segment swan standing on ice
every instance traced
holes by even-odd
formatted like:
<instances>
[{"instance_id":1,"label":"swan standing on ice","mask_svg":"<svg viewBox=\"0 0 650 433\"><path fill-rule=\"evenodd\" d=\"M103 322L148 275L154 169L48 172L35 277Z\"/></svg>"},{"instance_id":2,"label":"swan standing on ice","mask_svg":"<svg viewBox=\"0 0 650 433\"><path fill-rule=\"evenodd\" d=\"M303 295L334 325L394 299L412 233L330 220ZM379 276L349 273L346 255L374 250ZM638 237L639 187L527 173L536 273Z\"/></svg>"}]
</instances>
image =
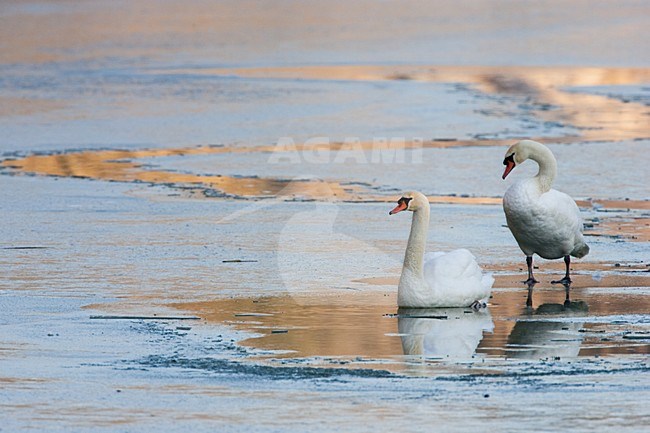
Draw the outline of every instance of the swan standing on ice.
<instances>
[{"instance_id":1,"label":"swan standing on ice","mask_svg":"<svg viewBox=\"0 0 650 433\"><path fill-rule=\"evenodd\" d=\"M488 298L494 280L491 275L484 275L472 254L467 249L458 249L448 253L438 252L425 254L425 250L430 214L430 205L427 198L419 192L412 192L404 195L398 200L398 205L388 214L392 215L405 210L413 212L411 229L405 254L404 262L398 288L398 306L416 308L453 307L479 307L484 305Z\"/></svg>"},{"instance_id":2,"label":"swan standing on ice","mask_svg":"<svg viewBox=\"0 0 650 433\"><path fill-rule=\"evenodd\" d=\"M536 176L518 181L508 188L503 198L503 206L508 226L526 257L528 272L527 284L536 283L533 273L533 253L547 259L564 258L566 269L565 277L552 283L570 284L570 256L581 258L588 254L589 248L582 237L583 225L578 206L570 196L551 188L557 172L557 165L555 157L549 149L540 143L530 140L522 140L507 149L503 163L506 167L502 177L503 179L518 165L530 158L539 164L539 171Z\"/></svg>"}]
</instances>

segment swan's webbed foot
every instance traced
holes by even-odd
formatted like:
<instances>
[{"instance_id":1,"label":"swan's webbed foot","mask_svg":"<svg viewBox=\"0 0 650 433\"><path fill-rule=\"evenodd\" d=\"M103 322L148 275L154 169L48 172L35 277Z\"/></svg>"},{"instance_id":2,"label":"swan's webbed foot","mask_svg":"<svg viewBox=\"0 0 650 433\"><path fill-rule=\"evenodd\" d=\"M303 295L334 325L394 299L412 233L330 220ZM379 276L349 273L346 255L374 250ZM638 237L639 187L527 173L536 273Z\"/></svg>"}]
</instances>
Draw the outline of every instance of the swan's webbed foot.
<instances>
[{"instance_id":1,"label":"swan's webbed foot","mask_svg":"<svg viewBox=\"0 0 650 433\"><path fill-rule=\"evenodd\" d=\"M484 302L477 300L470 305L470 308L474 310L474 311L478 311L483 308L486 308L487 306L488 305Z\"/></svg>"},{"instance_id":2,"label":"swan's webbed foot","mask_svg":"<svg viewBox=\"0 0 650 433\"><path fill-rule=\"evenodd\" d=\"M533 277L531 277L526 280L521 282L529 286L532 285L539 283L540 282Z\"/></svg>"},{"instance_id":3,"label":"swan's webbed foot","mask_svg":"<svg viewBox=\"0 0 650 433\"><path fill-rule=\"evenodd\" d=\"M572 282L572 281L570 277L570 256L568 255L564 257L564 260L566 268L565 277L560 280L551 281L552 284L561 284L568 288Z\"/></svg>"},{"instance_id":4,"label":"swan's webbed foot","mask_svg":"<svg viewBox=\"0 0 650 433\"><path fill-rule=\"evenodd\" d=\"M529 286L538 283L539 281L534 278L533 271L533 257L531 256L527 256L526 259L527 268L528 274L528 278L525 282L524 280L523 283Z\"/></svg>"},{"instance_id":5,"label":"swan's webbed foot","mask_svg":"<svg viewBox=\"0 0 650 433\"><path fill-rule=\"evenodd\" d=\"M567 276L566 276L560 280L557 280L551 281L551 284L561 284L565 286L569 286L572 282L572 280Z\"/></svg>"}]
</instances>

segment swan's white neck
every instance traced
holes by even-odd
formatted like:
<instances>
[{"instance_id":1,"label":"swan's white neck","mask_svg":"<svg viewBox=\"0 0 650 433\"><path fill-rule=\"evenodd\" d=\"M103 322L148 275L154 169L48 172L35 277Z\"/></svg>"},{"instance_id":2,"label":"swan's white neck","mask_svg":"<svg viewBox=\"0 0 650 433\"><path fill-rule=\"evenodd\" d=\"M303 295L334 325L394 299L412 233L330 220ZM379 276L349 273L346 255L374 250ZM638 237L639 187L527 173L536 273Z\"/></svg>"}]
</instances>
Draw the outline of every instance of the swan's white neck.
<instances>
[{"instance_id":1,"label":"swan's white neck","mask_svg":"<svg viewBox=\"0 0 650 433\"><path fill-rule=\"evenodd\" d=\"M539 170L535 178L539 185L541 193L544 193L550 190L557 173L557 163L555 158L551 151L544 146L540 145L534 147L529 154L529 158L537 162L539 166Z\"/></svg>"},{"instance_id":2,"label":"swan's white neck","mask_svg":"<svg viewBox=\"0 0 650 433\"><path fill-rule=\"evenodd\" d=\"M402 275L407 274L423 278L423 259L426 245L430 214L429 204L427 201L426 205L413 212L412 223L404 260Z\"/></svg>"}]
</instances>

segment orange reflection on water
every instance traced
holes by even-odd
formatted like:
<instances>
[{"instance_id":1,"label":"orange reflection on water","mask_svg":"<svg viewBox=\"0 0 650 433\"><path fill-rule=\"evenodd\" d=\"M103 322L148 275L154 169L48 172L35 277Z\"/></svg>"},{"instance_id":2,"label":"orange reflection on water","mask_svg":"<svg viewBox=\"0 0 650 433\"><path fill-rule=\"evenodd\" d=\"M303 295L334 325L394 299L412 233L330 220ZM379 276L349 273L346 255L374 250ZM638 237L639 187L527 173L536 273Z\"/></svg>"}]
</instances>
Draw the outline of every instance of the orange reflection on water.
<instances>
[{"instance_id":1,"label":"orange reflection on water","mask_svg":"<svg viewBox=\"0 0 650 433\"><path fill-rule=\"evenodd\" d=\"M50 176L71 177L124 182L138 182L182 188L191 192L212 189L225 196L244 198L255 198L268 197L284 199L306 199L359 202L394 202L394 195L378 194L370 183L348 183L344 180L298 179L287 179L183 173L153 169L137 162L137 159L189 155L228 154L233 153L276 152L291 156L292 152L315 151L312 145L299 143L288 145L254 146L202 146L179 148L128 150L106 150L70 152L57 154L35 155L1 161L0 166L26 173ZM411 148L417 146L430 147L479 146L507 145L512 144L512 140L433 140L421 143L408 141L379 144L396 148ZM429 203L501 205L501 197L429 195ZM636 200L598 200L598 205L605 208L640 209L650 209L650 201ZM344 143L317 144L319 149L337 151L344 147ZM378 143L362 142L357 145L362 150L377 149ZM577 201L580 207L592 207L592 201ZM643 234L639 239L646 239Z\"/></svg>"},{"instance_id":2,"label":"orange reflection on water","mask_svg":"<svg viewBox=\"0 0 650 433\"><path fill-rule=\"evenodd\" d=\"M3 160L0 165L26 173L53 176L84 178L110 181L131 182L142 182L159 185L181 186L185 189L208 190L215 190L226 196L245 198L271 197L285 199L341 200L358 202L369 201L393 202L395 197L375 194L368 184L346 184L342 181L331 180L287 179L216 175L204 175L151 169L138 163L137 159L162 157L178 155L196 155L230 153L263 152L292 152L307 149L307 144L286 146L225 147L217 146L204 146L170 149L118 150L83 151L49 155L31 155L23 158ZM500 198L483 197L431 196L430 203L500 204ZM341 149L342 143L327 144L328 149ZM369 149L376 144L366 143L362 145ZM412 146L414 143L406 142L399 146Z\"/></svg>"},{"instance_id":3,"label":"orange reflection on water","mask_svg":"<svg viewBox=\"0 0 650 433\"><path fill-rule=\"evenodd\" d=\"M376 359L407 355L423 355L424 347L436 351L436 358L446 358L445 349L450 357L459 353L458 339L466 346L459 352L468 358L475 353L501 357L537 356L540 352L533 352L533 347L544 347L548 357L553 355L553 349L563 354L584 355L623 353L650 353L649 342L627 341L619 337L610 342L611 335L594 336L588 333L589 328L607 328L607 324L589 325L587 316L596 316L645 314L650 305L650 300L642 293L613 294L593 288L571 288L571 306L565 306L565 291L563 286L552 288L545 284L534 290L532 310L526 307L527 288L520 284L520 290L498 290L494 292L488 311L476 313L468 309L445 309L397 310L394 292L369 291L320 296L286 296L255 298L240 298L178 304L172 306L202 317L209 322L230 325L237 329L262 335L244 340L241 344L258 349L280 351L269 356L284 358L317 357L359 357ZM553 344L564 330L573 336L564 344ZM527 325L516 325L523 320Z\"/></svg>"},{"instance_id":4,"label":"orange reflection on water","mask_svg":"<svg viewBox=\"0 0 650 433\"><path fill-rule=\"evenodd\" d=\"M633 218L618 217L599 222L593 233L588 234L592 236L607 236L619 238L635 242L650 242L650 218L645 217Z\"/></svg>"},{"instance_id":5,"label":"orange reflection on water","mask_svg":"<svg viewBox=\"0 0 650 433\"><path fill-rule=\"evenodd\" d=\"M20 159L3 161L2 165L28 173L54 176L87 178L111 181L132 182L143 182L162 185L193 186L199 189L214 189L225 195L241 197L282 197L304 196L317 199L333 197L352 197L356 188L352 186L344 187L336 182L315 182L307 180L286 180L252 177L234 177L230 176L189 174L166 171L145 169L139 164L133 161L139 158L146 158L179 155L223 153L225 148L202 146L193 148L171 149L87 151L50 155L33 155ZM238 152L236 148L227 151Z\"/></svg>"}]
</instances>

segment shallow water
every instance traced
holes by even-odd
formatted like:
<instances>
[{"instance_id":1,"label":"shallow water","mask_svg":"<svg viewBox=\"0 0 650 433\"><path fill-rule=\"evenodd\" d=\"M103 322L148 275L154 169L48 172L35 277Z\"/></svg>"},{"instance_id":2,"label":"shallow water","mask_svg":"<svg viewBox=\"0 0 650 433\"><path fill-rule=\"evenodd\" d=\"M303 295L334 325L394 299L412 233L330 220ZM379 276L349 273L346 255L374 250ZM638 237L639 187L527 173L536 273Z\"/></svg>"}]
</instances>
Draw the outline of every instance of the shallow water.
<instances>
[{"instance_id":1,"label":"shallow water","mask_svg":"<svg viewBox=\"0 0 650 433\"><path fill-rule=\"evenodd\" d=\"M531 306L526 307L526 290L497 290L490 301L489 309L477 312L464 309L395 309L395 293L378 291L371 294L357 291L345 292L335 296L239 298L177 305L179 309L198 315L209 322L228 323L238 329L262 335L242 342L246 346L265 351L263 357L281 358L332 357L361 362L376 359L393 359L397 371L404 369L402 355L415 355L434 360L471 361L478 357L489 359L546 359L617 355L648 354L650 350L650 324L645 316L649 304L647 288L639 288L619 293L589 287L571 290L573 300L567 301L564 288L533 290Z\"/></svg>"}]
</instances>

